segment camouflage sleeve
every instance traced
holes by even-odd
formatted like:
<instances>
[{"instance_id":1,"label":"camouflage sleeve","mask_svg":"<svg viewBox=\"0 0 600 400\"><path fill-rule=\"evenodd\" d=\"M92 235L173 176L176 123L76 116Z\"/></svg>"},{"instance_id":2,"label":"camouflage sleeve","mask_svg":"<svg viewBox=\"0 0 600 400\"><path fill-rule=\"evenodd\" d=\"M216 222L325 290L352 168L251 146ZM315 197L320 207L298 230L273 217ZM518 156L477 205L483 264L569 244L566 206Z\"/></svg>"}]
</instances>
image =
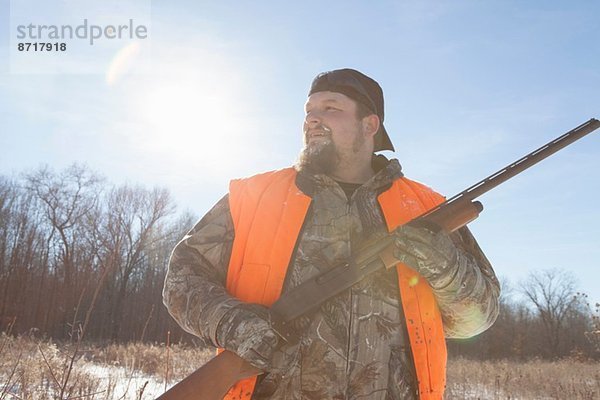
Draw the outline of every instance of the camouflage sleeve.
<instances>
[{"instance_id":1,"label":"camouflage sleeve","mask_svg":"<svg viewBox=\"0 0 600 400\"><path fill-rule=\"evenodd\" d=\"M184 330L199 337L206 343L216 346L216 330L220 320L227 311L241 303L226 292L225 286L227 271L234 235L233 223L229 208L228 196L226 194L175 247L170 259L163 292L163 302L172 316Z\"/></svg>"},{"instance_id":2,"label":"camouflage sleeve","mask_svg":"<svg viewBox=\"0 0 600 400\"><path fill-rule=\"evenodd\" d=\"M468 338L483 332L493 324L499 312L499 304L500 286L491 265L468 228L463 227L451 235L452 240L459 250L458 268L454 271L453 275L436 282L434 290L443 319L446 337L451 338Z\"/></svg>"}]
</instances>

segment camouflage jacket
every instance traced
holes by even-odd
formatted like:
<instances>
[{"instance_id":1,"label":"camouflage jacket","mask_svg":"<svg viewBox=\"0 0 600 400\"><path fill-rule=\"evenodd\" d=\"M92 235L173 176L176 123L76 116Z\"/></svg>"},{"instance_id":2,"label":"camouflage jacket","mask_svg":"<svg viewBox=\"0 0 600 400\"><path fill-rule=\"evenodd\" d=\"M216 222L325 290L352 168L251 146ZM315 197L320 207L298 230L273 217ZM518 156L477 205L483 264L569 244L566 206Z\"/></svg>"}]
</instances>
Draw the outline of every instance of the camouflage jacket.
<instances>
[{"instance_id":1,"label":"camouflage jacket","mask_svg":"<svg viewBox=\"0 0 600 400\"><path fill-rule=\"evenodd\" d=\"M379 271L322 305L317 313L295 321L297 331L302 333L302 342L285 349L275 371L260 376L252 399L416 399L416 388L401 310L396 271ZM327 176L299 172L296 182L299 188L313 199L283 290L293 287L317 273L348 259L352 250L368 237L388 232L377 201L377 195L389 187L392 181L402 176L400 164L394 160L385 163L372 179L357 189L349 200L338 183ZM164 287L164 301L171 314L185 330L201 338L208 344L215 345L215 331L219 321L226 312L240 301L228 295L224 287L234 234L227 196L225 196L197 224L173 251ZM452 235L453 241L471 260L449 276L441 275L432 285L442 314L446 337L470 337L489 327L497 317L498 309L499 285L490 264L466 226Z\"/></svg>"}]
</instances>

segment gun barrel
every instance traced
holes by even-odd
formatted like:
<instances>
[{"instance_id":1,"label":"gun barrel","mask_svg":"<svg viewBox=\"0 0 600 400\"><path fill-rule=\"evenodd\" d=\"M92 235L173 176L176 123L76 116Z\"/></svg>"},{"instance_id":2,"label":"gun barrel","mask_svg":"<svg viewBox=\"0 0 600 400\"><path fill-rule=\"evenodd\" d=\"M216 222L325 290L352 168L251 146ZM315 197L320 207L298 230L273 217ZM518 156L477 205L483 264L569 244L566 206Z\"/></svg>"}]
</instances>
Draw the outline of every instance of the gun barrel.
<instances>
[{"instance_id":1,"label":"gun barrel","mask_svg":"<svg viewBox=\"0 0 600 400\"><path fill-rule=\"evenodd\" d=\"M426 215L436 212L437 210L457 201L473 200L511 178L527 169L560 150L594 131L600 127L600 121L594 118L586 122L535 150L473 185L462 192L452 197L437 207L429 211Z\"/></svg>"}]
</instances>

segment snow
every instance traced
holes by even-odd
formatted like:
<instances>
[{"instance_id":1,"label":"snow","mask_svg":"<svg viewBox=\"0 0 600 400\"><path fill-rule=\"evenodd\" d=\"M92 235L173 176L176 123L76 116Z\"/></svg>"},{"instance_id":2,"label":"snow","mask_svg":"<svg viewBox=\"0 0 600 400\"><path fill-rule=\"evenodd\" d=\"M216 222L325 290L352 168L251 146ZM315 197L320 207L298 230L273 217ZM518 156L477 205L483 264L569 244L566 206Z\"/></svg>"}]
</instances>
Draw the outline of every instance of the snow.
<instances>
[{"instance_id":1,"label":"snow","mask_svg":"<svg viewBox=\"0 0 600 400\"><path fill-rule=\"evenodd\" d=\"M102 365L87 361L79 360L76 364L69 381L69 385L76 383L78 387L83 387L82 391L76 390L75 397L93 400L153 400L165 392L164 378L149 375L134 369L120 366ZM42 382L34 386L30 384L26 387L26 392L38 399L49 399L56 398L57 394L56 386L44 379ZM23 391L19 383L13 380L7 390L5 382L0 383L0 395L6 391L10 398L22 398ZM171 379L165 389L172 387L177 381ZM0 381L7 378L0 375Z\"/></svg>"},{"instance_id":2,"label":"snow","mask_svg":"<svg viewBox=\"0 0 600 400\"><path fill-rule=\"evenodd\" d=\"M165 392L165 387L164 378L160 379L154 376L148 375L136 370L129 369L125 367L102 365L91 363L86 363L83 367L83 371L97 379L100 383L98 388L106 391L97 398L103 399L122 399L126 400L131 399L141 400L146 399L154 399ZM170 389L174 382L166 386Z\"/></svg>"}]
</instances>

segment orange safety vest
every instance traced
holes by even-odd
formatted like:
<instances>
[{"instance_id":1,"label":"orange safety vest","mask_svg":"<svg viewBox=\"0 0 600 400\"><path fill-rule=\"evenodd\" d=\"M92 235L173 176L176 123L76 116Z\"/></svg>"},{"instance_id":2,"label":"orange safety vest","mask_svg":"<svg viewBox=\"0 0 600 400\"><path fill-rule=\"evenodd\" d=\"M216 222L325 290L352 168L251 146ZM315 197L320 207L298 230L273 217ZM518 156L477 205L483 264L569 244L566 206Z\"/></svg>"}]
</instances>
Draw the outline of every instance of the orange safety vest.
<instances>
[{"instance_id":1,"label":"orange safety vest","mask_svg":"<svg viewBox=\"0 0 600 400\"><path fill-rule=\"evenodd\" d=\"M245 179L233 180L230 184L229 201L235 232L226 285L228 292L241 300L270 306L279 298L287 271L305 218L311 202L310 197L304 194L295 184L296 172L292 167L258 175ZM442 400L445 385L447 352L441 316L433 293L427 281L414 270L399 262L397 269L401 298L417 377L420 400ZM426 186L403 177L394 182L388 190L379 195L378 198L389 232L442 202L444 198ZM250 399L256 382L256 376L238 382L227 394L224 399Z\"/></svg>"}]
</instances>

